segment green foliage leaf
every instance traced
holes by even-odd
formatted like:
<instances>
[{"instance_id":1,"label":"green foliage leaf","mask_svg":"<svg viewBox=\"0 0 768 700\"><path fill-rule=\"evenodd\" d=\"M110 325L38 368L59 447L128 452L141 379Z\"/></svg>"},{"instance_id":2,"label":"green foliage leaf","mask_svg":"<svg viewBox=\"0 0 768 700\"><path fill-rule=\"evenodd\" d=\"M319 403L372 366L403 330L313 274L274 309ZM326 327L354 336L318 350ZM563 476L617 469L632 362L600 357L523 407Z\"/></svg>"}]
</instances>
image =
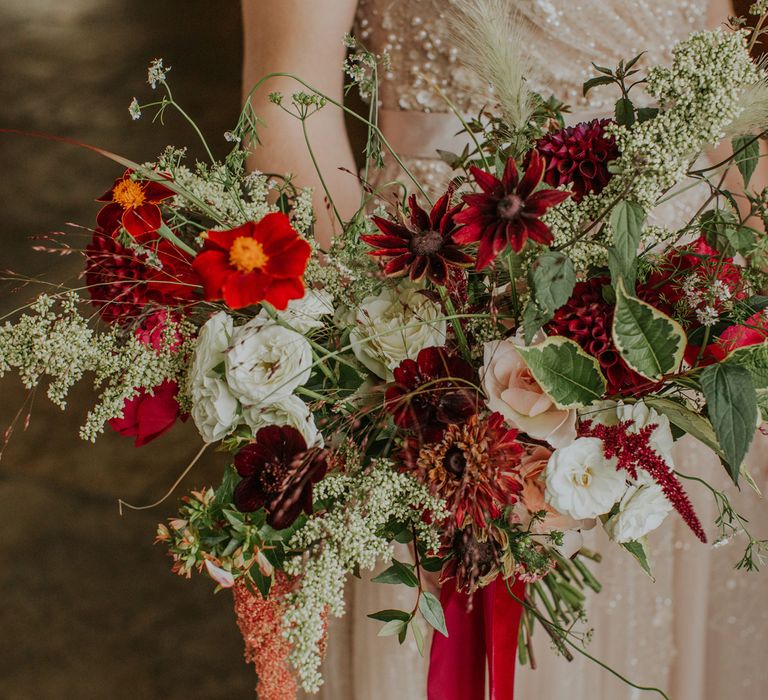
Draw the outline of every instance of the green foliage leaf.
<instances>
[{"instance_id":1,"label":"green foliage leaf","mask_svg":"<svg viewBox=\"0 0 768 700\"><path fill-rule=\"evenodd\" d=\"M603 75L592 78L588 80L583 83L583 96L586 96L590 90L598 86L607 85L611 84L615 82L614 78L608 75Z\"/></svg>"},{"instance_id":2,"label":"green foliage leaf","mask_svg":"<svg viewBox=\"0 0 768 700\"><path fill-rule=\"evenodd\" d=\"M539 256L530 268L528 277L529 285L532 291L531 298L524 311L524 320L526 343L530 343L533 337L543 324L549 321L557 309L567 302L573 290L576 280L575 269L570 259L562 253L554 251L549 251Z\"/></svg>"},{"instance_id":3,"label":"green foliage leaf","mask_svg":"<svg viewBox=\"0 0 768 700\"><path fill-rule=\"evenodd\" d=\"M626 549L629 553L633 555L638 562L645 573L654 581L655 581L650 564L645 541L636 540L622 543L621 546Z\"/></svg>"},{"instance_id":4,"label":"green foliage leaf","mask_svg":"<svg viewBox=\"0 0 768 700\"><path fill-rule=\"evenodd\" d=\"M762 343L735 349L727 358L725 362L745 368L749 373L752 379L755 389L768 389L768 343L764 342Z\"/></svg>"},{"instance_id":5,"label":"green foliage leaf","mask_svg":"<svg viewBox=\"0 0 768 700\"><path fill-rule=\"evenodd\" d=\"M671 424L694 437L707 446L724 460L725 456L717 440L714 429L707 418L689 409L685 406L671 399L663 397L648 396L644 398L644 403L669 419Z\"/></svg>"},{"instance_id":6,"label":"green foliage leaf","mask_svg":"<svg viewBox=\"0 0 768 700\"><path fill-rule=\"evenodd\" d=\"M396 635L400 636L404 631L407 632L408 623L401 620L395 619L388 622L379 630L378 635L380 637L391 636Z\"/></svg>"},{"instance_id":7,"label":"green foliage leaf","mask_svg":"<svg viewBox=\"0 0 768 700\"><path fill-rule=\"evenodd\" d=\"M732 146L735 157L735 161L744 181L744 187L747 188L758 163L760 155L759 140L752 135L736 136L732 140Z\"/></svg>"},{"instance_id":8,"label":"green foliage leaf","mask_svg":"<svg viewBox=\"0 0 768 700\"><path fill-rule=\"evenodd\" d=\"M609 251L609 264L614 285L618 283L619 279L623 279L626 288L634 290L636 274L637 253L641 238L645 212L641 206L633 202L622 200L611 210L610 225L613 232L614 245Z\"/></svg>"},{"instance_id":9,"label":"green foliage leaf","mask_svg":"<svg viewBox=\"0 0 768 700\"><path fill-rule=\"evenodd\" d=\"M534 377L544 391L560 409L568 409L586 406L601 398L606 388L606 381L600 370L598 361L580 348L575 342L560 336L551 336L538 345L515 349L520 353Z\"/></svg>"},{"instance_id":10,"label":"green foliage leaf","mask_svg":"<svg viewBox=\"0 0 768 700\"><path fill-rule=\"evenodd\" d=\"M624 284L620 282L616 289L616 303L612 333L613 340L622 357L632 369L650 380L659 380L666 374L677 371L682 361L686 342L686 336L681 326L675 321L650 305L627 294Z\"/></svg>"},{"instance_id":11,"label":"green foliage leaf","mask_svg":"<svg viewBox=\"0 0 768 700\"><path fill-rule=\"evenodd\" d=\"M415 619L411 621L410 625L417 648L418 651L421 656L424 656L424 637L420 625Z\"/></svg>"},{"instance_id":12,"label":"green foliage leaf","mask_svg":"<svg viewBox=\"0 0 768 700\"><path fill-rule=\"evenodd\" d=\"M394 559L392 565L384 571L371 580L376 583L393 584L404 584L410 587L418 587L418 580L415 574L413 565L400 562Z\"/></svg>"},{"instance_id":13,"label":"green foliage leaf","mask_svg":"<svg viewBox=\"0 0 768 700\"><path fill-rule=\"evenodd\" d=\"M441 603L435 596L427 591L422 591L419 601L419 610L429 625L448 638L448 633Z\"/></svg>"},{"instance_id":14,"label":"green foliage leaf","mask_svg":"<svg viewBox=\"0 0 768 700\"><path fill-rule=\"evenodd\" d=\"M616 103L615 108L615 119L619 125L629 127L633 125L635 121L635 111L634 106L630 99L622 96Z\"/></svg>"},{"instance_id":15,"label":"green foliage leaf","mask_svg":"<svg viewBox=\"0 0 768 700\"><path fill-rule=\"evenodd\" d=\"M638 122L641 123L648 121L656 117L659 113L659 109L654 107L642 107L637 109Z\"/></svg>"},{"instance_id":16,"label":"green foliage leaf","mask_svg":"<svg viewBox=\"0 0 768 700\"><path fill-rule=\"evenodd\" d=\"M711 246L724 255L729 256L733 256L736 251L733 245L732 240L736 234L734 232L739 226L738 222L734 214L728 210L720 209L716 209L705 212L700 218L700 224L706 241Z\"/></svg>"},{"instance_id":17,"label":"green foliage leaf","mask_svg":"<svg viewBox=\"0 0 768 700\"><path fill-rule=\"evenodd\" d=\"M701 387L707 402L708 413L720 445L725 456L731 479L738 485L740 468L756 430L758 411L756 391L749 371L744 367L729 363L719 363L707 367L702 373L700 379Z\"/></svg>"},{"instance_id":18,"label":"green foliage leaf","mask_svg":"<svg viewBox=\"0 0 768 700\"><path fill-rule=\"evenodd\" d=\"M393 609L386 609L366 616L369 618L384 622L389 622L393 620L399 620L407 622L411 619L412 615L405 611Z\"/></svg>"},{"instance_id":19,"label":"green foliage leaf","mask_svg":"<svg viewBox=\"0 0 768 700\"><path fill-rule=\"evenodd\" d=\"M440 557L423 557L420 561L420 565L423 570L430 572L437 572L441 570L443 565L443 559Z\"/></svg>"}]
</instances>

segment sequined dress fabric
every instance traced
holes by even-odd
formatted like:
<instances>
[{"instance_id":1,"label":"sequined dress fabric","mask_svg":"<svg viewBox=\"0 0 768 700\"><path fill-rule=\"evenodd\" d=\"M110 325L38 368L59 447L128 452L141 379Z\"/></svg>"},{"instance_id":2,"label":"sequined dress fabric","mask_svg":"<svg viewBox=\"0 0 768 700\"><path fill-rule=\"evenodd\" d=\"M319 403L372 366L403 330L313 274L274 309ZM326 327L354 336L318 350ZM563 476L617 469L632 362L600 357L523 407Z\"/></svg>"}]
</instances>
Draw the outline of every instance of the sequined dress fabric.
<instances>
[{"instance_id":1,"label":"sequined dress fabric","mask_svg":"<svg viewBox=\"0 0 768 700\"><path fill-rule=\"evenodd\" d=\"M656 582L645 576L628 554L596 532L586 533L587 546L603 554L603 562L595 567L604 591L588 600L589 624L595 630L587 651L639 685L661 687L675 700L757 700L768 696L768 633L768 576L734 571L742 540L717 548L699 544L674 512L650 540ZM537 70L529 80L545 97L553 93L573 106L572 122L611 112L610 90L594 90L587 101L581 95L581 84L592 75L591 62L614 67L619 60L647 50L647 64L668 61L671 46L705 24L707 2L650 0L520 0L513 4L526 31L527 45ZM399 113L398 129L408 124L408 114L420 115L413 128L429 129L424 113L447 113L446 103L430 86L436 83L459 109L469 115L494 102L489 86L463 65L448 32L449 0L361 0L355 33L371 51L390 55L391 68L380 85L381 109ZM366 614L388 608L411 609L413 596L394 587L355 581L349 588L347 617L332 624L322 699L419 700L426 697L426 664L410 640L403 649L391 638L376 638L378 623L366 619ZM655 696L629 687L578 653L570 664L552 650L541 629L535 646L538 669L518 668L516 697L520 700L631 700ZM687 437L676 445L676 466L681 472L700 476L725 489L728 481L713 454ZM407 168L433 193L443 189L451 173L447 166L428 152L405 157ZM768 533L768 513L764 502L746 489L736 500L757 533ZM690 482L685 484L713 541L717 536L713 524L716 513L709 493ZM759 436L749 459L760 487L766 487L768 441ZM663 217L696 211L700 193L678 197ZM379 181L403 176L394 163L388 163ZM386 134L397 145L398 133Z\"/></svg>"}]
</instances>

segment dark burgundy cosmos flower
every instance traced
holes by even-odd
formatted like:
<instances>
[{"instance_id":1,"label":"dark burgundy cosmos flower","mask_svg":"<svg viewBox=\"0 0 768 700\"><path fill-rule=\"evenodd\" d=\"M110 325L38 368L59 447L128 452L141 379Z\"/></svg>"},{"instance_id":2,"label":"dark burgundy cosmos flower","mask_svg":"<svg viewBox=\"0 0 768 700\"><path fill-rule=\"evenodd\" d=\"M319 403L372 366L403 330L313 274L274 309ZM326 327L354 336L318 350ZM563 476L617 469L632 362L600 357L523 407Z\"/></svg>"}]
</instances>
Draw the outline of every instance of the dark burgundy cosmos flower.
<instances>
[{"instance_id":1,"label":"dark burgundy cosmos flower","mask_svg":"<svg viewBox=\"0 0 768 700\"><path fill-rule=\"evenodd\" d=\"M543 180L552 186L571 185L575 202L581 201L586 194L601 192L612 176L607 167L609 162L618 158L619 152L613 136L607 136L604 132L605 126L613 122L608 119L596 119L544 135L537 143L537 150L546 163Z\"/></svg>"},{"instance_id":2,"label":"dark burgundy cosmos flower","mask_svg":"<svg viewBox=\"0 0 768 700\"><path fill-rule=\"evenodd\" d=\"M418 353L416 360L406 359L393 371L394 381L386 387L384 408L393 415L394 423L401 428L417 431L423 439L439 439L446 425L464 422L477 412L479 401L475 371L469 363L451 354L444 347L428 347Z\"/></svg>"},{"instance_id":3,"label":"dark burgundy cosmos flower","mask_svg":"<svg viewBox=\"0 0 768 700\"><path fill-rule=\"evenodd\" d=\"M645 378L635 372L624 362L613 342L611 335L614 307L603 299L602 288L610 283L608 277L598 277L577 283L568 302L559 309L547 327L549 334L564 336L576 342L588 353L596 358L607 381L607 394L623 392L641 387L647 392L654 388Z\"/></svg>"},{"instance_id":4,"label":"dark burgundy cosmos flower","mask_svg":"<svg viewBox=\"0 0 768 700\"><path fill-rule=\"evenodd\" d=\"M112 235L122 226L137 242L144 243L151 239L162 223L161 211L158 204L174 195L173 191L158 181L142 181L133 178L133 170L129 169L114 182L111 188L96 200L107 203L97 214L97 224Z\"/></svg>"},{"instance_id":5,"label":"dark burgundy cosmos flower","mask_svg":"<svg viewBox=\"0 0 768 700\"><path fill-rule=\"evenodd\" d=\"M164 239L149 248L156 255L161 267L151 266L133 250L122 245L104 230L96 230L85 252L85 279L92 302L105 322L126 325L134 323L147 306L166 306L177 307L193 299L199 289L198 279L191 266L191 257Z\"/></svg>"},{"instance_id":6,"label":"dark burgundy cosmos flower","mask_svg":"<svg viewBox=\"0 0 768 700\"><path fill-rule=\"evenodd\" d=\"M234 504L241 512L252 512L264 507L267 512L267 524L276 529L284 529L290 526L302 512L311 514L313 485L323 478L327 469L327 451L317 448L308 449L305 440L299 431L293 427L272 425L260 429L256 434L254 441L244 446L235 456L234 465L242 479L234 489Z\"/></svg>"},{"instance_id":7,"label":"dark burgundy cosmos flower","mask_svg":"<svg viewBox=\"0 0 768 700\"><path fill-rule=\"evenodd\" d=\"M464 195L464 202L469 206L454 216L455 221L465 225L452 236L459 245L479 242L476 269L481 270L491 263L508 245L516 252L521 251L529 238L544 245L552 244L553 237L551 231L540 219L549 208L560 203L569 197L571 193L550 189L535 191L542 179L545 161L534 150L530 155L529 164L521 180L514 159L508 159L501 181L491 174L472 166L470 170L482 192Z\"/></svg>"},{"instance_id":8,"label":"dark burgundy cosmos flower","mask_svg":"<svg viewBox=\"0 0 768 700\"><path fill-rule=\"evenodd\" d=\"M517 431L507 429L500 413L494 413L483 420L474 415L461 425L449 425L440 442L424 445L417 437L405 440L402 453L404 471L409 471L435 495L444 500L456 527L462 528L471 521L477 528L485 529L489 521L500 516L504 507L515 503L521 487L517 474L523 447L516 441Z\"/></svg>"},{"instance_id":9,"label":"dark burgundy cosmos flower","mask_svg":"<svg viewBox=\"0 0 768 700\"><path fill-rule=\"evenodd\" d=\"M401 224L379 217L373 217L373 221L382 234L363 235L360 239L375 249L369 255L388 259L384 268L385 274L394 276L408 274L412 280L418 281L426 277L436 285L445 285L448 277L449 267L467 267L472 265L473 259L459 249L452 237L457 228L455 217L464 204L449 206L454 188L450 189L438 200L428 215L418 204L414 194L409 199L410 216L408 224Z\"/></svg>"}]
</instances>

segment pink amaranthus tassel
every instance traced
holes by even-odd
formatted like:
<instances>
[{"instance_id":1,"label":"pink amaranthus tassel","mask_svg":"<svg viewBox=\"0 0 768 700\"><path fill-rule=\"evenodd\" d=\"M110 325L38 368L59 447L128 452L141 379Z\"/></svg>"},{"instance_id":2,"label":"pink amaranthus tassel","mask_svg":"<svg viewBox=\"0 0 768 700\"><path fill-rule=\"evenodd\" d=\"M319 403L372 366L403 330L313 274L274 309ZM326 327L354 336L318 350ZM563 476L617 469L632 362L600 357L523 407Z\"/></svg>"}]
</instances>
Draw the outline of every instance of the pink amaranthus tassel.
<instances>
[{"instance_id":1,"label":"pink amaranthus tassel","mask_svg":"<svg viewBox=\"0 0 768 700\"><path fill-rule=\"evenodd\" d=\"M251 593L242 581L238 581L233 588L234 604L238 625L245 643L245 660L254 664L258 679L256 690L258 700L296 700L297 685L288 663L290 645L283 635L282 623L284 610L283 596L292 589L293 581L278 571L268 596L265 600L259 592Z\"/></svg>"}]
</instances>

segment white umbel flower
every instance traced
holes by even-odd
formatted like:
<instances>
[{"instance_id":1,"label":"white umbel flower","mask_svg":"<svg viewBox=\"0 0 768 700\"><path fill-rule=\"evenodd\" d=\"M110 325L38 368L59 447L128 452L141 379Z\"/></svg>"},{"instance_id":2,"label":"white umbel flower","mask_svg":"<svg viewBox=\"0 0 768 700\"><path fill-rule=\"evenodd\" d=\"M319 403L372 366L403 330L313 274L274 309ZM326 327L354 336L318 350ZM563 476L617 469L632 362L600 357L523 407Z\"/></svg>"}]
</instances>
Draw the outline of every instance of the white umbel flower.
<instances>
[{"instance_id":1,"label":"white umbel flower","mask_svg":"<svg viewBox=\"0 0 768 700\"><path fill-rule=\"evenodd\" d=\"M559 512L570 516L575 519L594 518L609 512L616 502L620 500L626 490L625 476L617 471L617 462L615 458L607 459L604 455L602 441L596 438L582 437L565 447L558 449L551 455L545 471L546 489L546 500Z\"/></svg>"}]
</instances>

